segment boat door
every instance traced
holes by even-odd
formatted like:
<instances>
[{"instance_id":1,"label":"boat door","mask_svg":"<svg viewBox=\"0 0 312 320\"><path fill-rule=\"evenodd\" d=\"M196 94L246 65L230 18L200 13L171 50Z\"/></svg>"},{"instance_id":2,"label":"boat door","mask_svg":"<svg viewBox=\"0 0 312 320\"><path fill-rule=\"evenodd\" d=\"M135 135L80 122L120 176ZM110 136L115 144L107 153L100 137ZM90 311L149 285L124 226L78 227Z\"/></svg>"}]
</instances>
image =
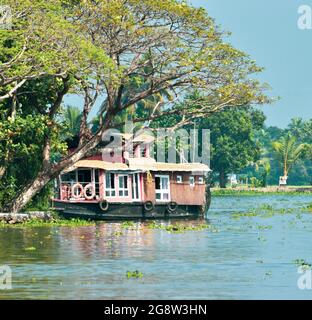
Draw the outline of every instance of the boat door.
<instances>
[{"instance_id":1,"label":"boat door","mask_svg":"<svg viewBox=\"0 0 312 320\"><path fill-rule=\"evenodd\" d=\"M141 200L140 189L140 174L138 173L134 173L136 174L131 174L132 193L132 200L135 201L139 201Z\"/></svg>"},{"instance_id":2,"label":"boat door","mask_svg":"<svg viewBox=\"0 0 312 320\"><path fill-rule=\"evenodd\" d=\"M169 175L155 175L155 187L156 197L156 201L161 202L169 202L170 200L170 182Z\"/></svg>"}]
</instances>

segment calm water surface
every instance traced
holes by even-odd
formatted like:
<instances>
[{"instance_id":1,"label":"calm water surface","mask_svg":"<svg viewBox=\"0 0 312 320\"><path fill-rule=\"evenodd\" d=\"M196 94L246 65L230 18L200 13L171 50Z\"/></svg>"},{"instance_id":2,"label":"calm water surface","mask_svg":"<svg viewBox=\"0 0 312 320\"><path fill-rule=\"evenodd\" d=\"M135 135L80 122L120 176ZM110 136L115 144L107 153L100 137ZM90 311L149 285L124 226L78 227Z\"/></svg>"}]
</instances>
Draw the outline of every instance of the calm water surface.
<instances>
[{"instance_id":1,"label":"calm water surface","mask_svg":"<svg viewBox=\"0 0 312 320\"><path fill-rule=\"evenodd\" d=\"M300 291L297 286L298 268L293 260L302 259L312 263L312 213L302 209L312 202L312 195L271 195L267 196L215 197L207 218L214 229L199 231L190 231L180 234L172 234L162 230L148 228L146 223L138 223L130 230L122 228L120 223L105 223L94 226L73 228L64 227L42 228L8 228L0 229L0 265L10 265L13 273L13 290L0 291L0 299L180 299L312 299L312 291ZM260 216L250 217L235 216L235 213L247 213L258 207L257 212L267 204L274 208L276 214L272 215L272 210L266 210ZM143 274L142 279L127 279L126 274L128 270L140 270ZM295 208L291 213L283 214L281 209ZM36 250L26 251L33 246Z\"/></svg>"}]
</instances>

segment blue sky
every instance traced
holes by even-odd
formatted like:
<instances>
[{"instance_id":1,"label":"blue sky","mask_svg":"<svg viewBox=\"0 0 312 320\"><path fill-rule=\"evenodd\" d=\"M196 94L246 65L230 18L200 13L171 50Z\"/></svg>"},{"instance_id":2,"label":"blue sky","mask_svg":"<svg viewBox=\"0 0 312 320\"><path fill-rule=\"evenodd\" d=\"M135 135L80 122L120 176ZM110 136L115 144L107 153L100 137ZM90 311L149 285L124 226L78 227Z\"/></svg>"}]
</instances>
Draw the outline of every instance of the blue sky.
<instances>
[{"instance_id":1,"label":"blue sky","mask_svg":"<svg viewBox=\"0 0 312 320\"><path fill-rule=\"evenodd\" d=\"M191 0L192 5L205 7L210 15L226 30L232 32L230 42L236 47L248 53L261 66L265 68L259 79L269 83L272 88L272 94L281 97L280 101L272 105L263 108L267 117L266 124L285 127L292 117L301 117L309 120L312 116L312 30L301 30L297 28L298 12L298 7L303 4L312 6L312 0Z\"/></svg>"}]
</instances>

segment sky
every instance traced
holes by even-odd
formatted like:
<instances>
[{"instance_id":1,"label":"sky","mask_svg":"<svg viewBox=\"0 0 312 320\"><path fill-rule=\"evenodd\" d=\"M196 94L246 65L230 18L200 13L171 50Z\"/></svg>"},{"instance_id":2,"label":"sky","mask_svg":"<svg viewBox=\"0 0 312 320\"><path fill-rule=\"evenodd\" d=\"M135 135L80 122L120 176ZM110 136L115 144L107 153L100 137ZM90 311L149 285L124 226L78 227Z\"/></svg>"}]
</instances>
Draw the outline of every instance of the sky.
<instances>
[{"instance_id":1,"label":"sky","mask_svg":"<svg viewBox=\"0 0 312 320\"><path fill-rule=\"evenodd\" d=\"M297 25L299 16L298 11L299 5L308 5L312 7L312 0L189 0L193 5L205 7L211 17L215 18L217 24L221 25L223 29L232 33L229 41L236 47L250 54L251 58L257 61L258 65L264 67L265 71L258 77L261 81L269 83L272 89L269 95L280 96L281 100L271 105L262 108L267 117L266 124L285 128L292 118L297 117L312 119L312 30L300 30Z\"/></svg>"}]
</instances>

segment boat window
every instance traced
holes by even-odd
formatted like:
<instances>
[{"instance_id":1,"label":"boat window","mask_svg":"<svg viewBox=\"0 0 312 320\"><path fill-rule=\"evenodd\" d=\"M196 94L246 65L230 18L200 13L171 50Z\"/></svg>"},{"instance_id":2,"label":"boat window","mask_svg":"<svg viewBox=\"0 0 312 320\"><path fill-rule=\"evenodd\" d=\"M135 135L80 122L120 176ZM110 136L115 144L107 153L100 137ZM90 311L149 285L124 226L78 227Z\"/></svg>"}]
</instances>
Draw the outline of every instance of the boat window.
<instances>
[{"instance_id":1,"label":"boat window","mask_svg":"<svg viewBox=\"0 0 312 320\"><path fill-rule=\"evenodd\" d=\"M157 176L156 174L155 179L155 186L156 200L161 201L170 201L170 187L169 176L165 175L161 175Z\"/></svg>"},{"instance_id":2,"label":"boat window","mask_svg":"<svg viewBox=\"0 0 312 320\"><path fill-rule=\"evenodd\" d=\"M90 169L82 170L84 169L79 169L78 172L78 182L81 183L91 183L92 181L91 175L91 171Z\"/></svg>"},{"instance_id":3,"label":"boat window","mask_svg":"<svg viewBox=\"0 0 312 320\"><path fill-rule=\"evenodd\" d=\"M155 179L155 189L160 189L160 177L156 176Z\"/></svg>"},{"instance_id":4,"label":"boat window","mask_svg":"<svg viewBox=\"0 0 312 320\"><path fill-rule=\"evenodd\" d=\"M177 177L177 183L182 183L182 177L183 176L179 175Z\"/></svg>"},{"instance_id":5,"label":"boat window","mask_svg":"<svg viewBox=\"0 0 312 320\"><path fill-rule=\"evenodd\" d=\"M71 172L61 175L61 180L62 182L71 183L75 183L76 181L76 171L71 171Z\"/></svg>"},{"instance_id":6,"label":"boat window","mask_svg":"<svg viewBox=\"0 0 312 320\"><path fill-rule=\"evenodd\" d=\"M194 186L195 184L195 177L194 176L190 176L189 179L190 186Z\"/></svg>"},{"instance_id":7,"label":"boat window","mask_svg":"<svg viewBox=\"0 0 312 320\"><path fill-rule=\"evenodd\" d=\"M105 176L105 193L106 197L114 197L116 196L115 183L115 174L111 173L106 173Z\"/></svg>"},{"instance_id":8,"label":"boat window","mask_svg":"<svg viewBox=\"0 0 312 320\"><path fill-rule=\"evenodd\" d=\"M118 179L119 183L119 196L122 197L128 197L129 193L128 186L128 175L119 175Z\"/></svg>"},{"instance_id":9,"label":"boat window","mask_svg":"<svg viewBox=\"0 0 312 320\"><path fill-rule=\"evenodd\" d=\"M137 201L140 200L140 183L139 174L137 173L131 175L132 195L132 199Z\"/></svg>"}]
</instances>

